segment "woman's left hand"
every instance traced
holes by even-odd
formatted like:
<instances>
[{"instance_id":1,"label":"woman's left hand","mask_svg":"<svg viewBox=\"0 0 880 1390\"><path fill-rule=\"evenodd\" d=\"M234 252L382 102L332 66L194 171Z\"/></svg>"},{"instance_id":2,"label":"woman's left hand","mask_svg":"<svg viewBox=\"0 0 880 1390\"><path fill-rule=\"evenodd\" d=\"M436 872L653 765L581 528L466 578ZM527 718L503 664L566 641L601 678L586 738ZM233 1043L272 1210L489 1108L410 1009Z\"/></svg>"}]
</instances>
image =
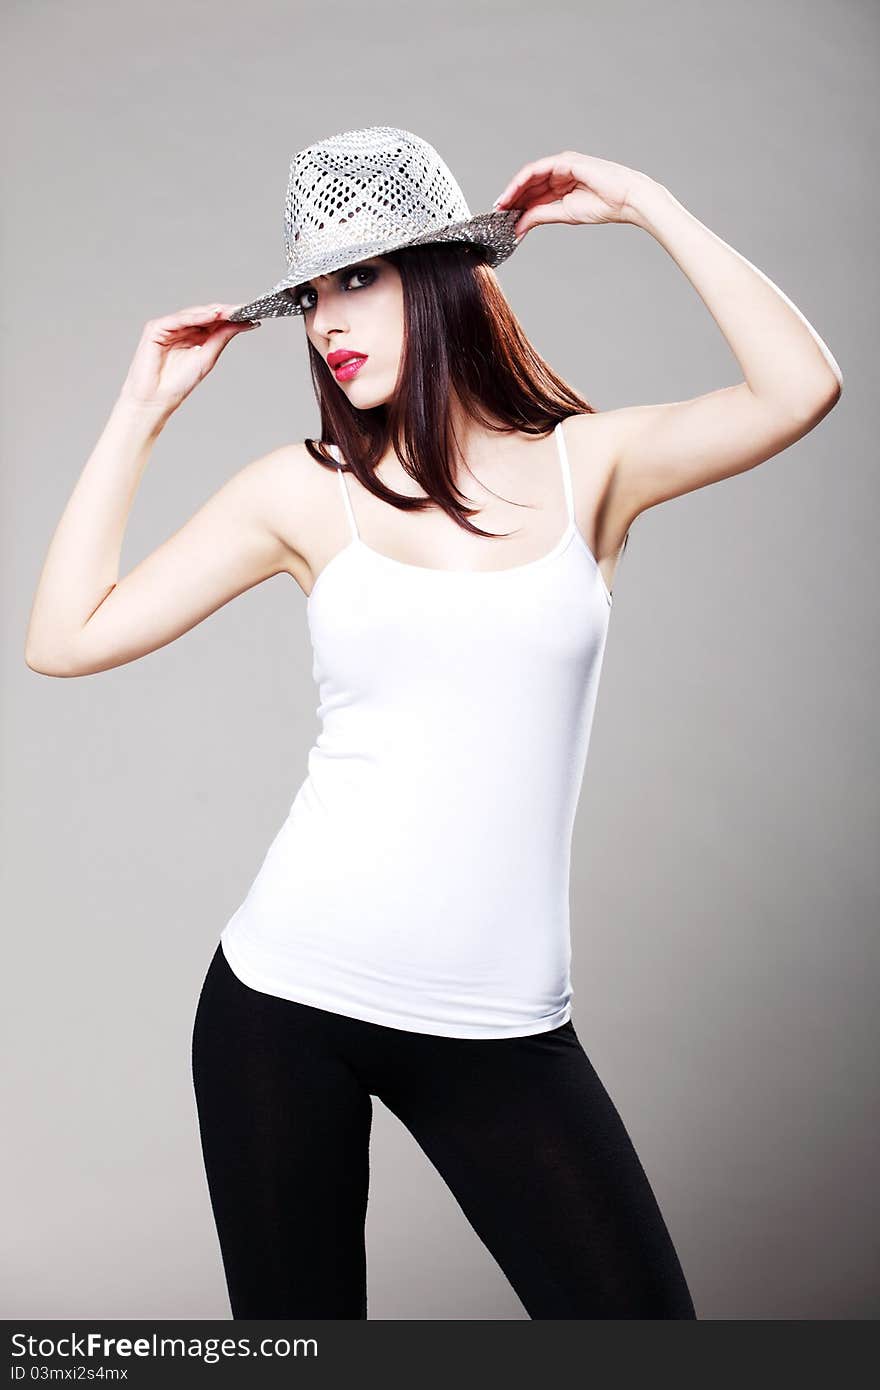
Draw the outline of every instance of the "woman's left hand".
<instances>
[{"instance_id":1,"label":"woman's left hand","mask_svg":"<svg viewBox=\"0 0 880 1390\"><path fill-rule=\"evenodd\" d=\"M521 238L535 226L547 223L592 224L629 221L639 188L650 181L645 175L626 166L574 151L567 150L524 165L506 187L494 206L501 208L522 208L523 212L515 227L516 235Z\"/></svg>"}]
</instances>

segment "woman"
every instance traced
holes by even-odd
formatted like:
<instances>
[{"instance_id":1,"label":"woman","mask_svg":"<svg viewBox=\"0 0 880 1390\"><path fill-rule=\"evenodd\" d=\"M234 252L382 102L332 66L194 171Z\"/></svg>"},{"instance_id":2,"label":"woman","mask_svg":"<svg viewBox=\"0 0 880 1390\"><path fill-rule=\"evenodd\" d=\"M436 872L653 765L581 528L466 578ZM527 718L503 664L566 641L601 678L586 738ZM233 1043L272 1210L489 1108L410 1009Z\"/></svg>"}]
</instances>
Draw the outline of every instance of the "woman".
<instances>
[{"instance_id":1,"label":"woman","mask_svg":"<svg viewBox=\"0 0 880 1390\"><path fill-rule=\"evenodd\" d=\"M195 306L148 323L109 421L59 521L38 587L27 640L27 664L43 673L68 677L118 667L174 640L245 589L285 571L306 591L322 726L304 779L246 897L223 930L201 991L193 1035L193 1074L206 1170L234 1317L366 1318L365 1224L373 1095L398 1115L436 1166L533 1318L695 1318L682 1266L640 1160L571 1023L568 881L570 844L610 618L614 572L634 518L651 506L754 467L808 433L837 401L842 379L828 351L789 300L648 175L571 150L523 166L490 213L472 218L454 178L430 145L397 128L375 127L332 137L294 156L287 198L288 275L253 304ZM689 401L597 412L533 351L507 305L493 270L538 225L632 223L656 238L690 279L730 343L744 381ZM119 581L119 550L138 481L159 433L234 336L266 316L302 315L325 441L283 446L244 468L174 535Z\"/></svg>"}]
</instances>

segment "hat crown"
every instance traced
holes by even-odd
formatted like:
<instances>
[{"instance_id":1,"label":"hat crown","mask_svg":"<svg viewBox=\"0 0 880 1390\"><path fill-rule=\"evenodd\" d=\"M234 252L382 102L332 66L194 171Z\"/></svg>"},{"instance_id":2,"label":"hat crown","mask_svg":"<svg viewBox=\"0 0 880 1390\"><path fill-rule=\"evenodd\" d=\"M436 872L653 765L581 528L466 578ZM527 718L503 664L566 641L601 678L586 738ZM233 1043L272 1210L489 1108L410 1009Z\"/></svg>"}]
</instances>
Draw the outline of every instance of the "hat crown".
<instances>
[{"instance_id":1,"label":"hat crown","mask_svg":"<svg viewBox=\"0 0 880 1390\"><path fill-rule=\"evenodd\" d=\"M304 314L297 288L311 279L405 247L435 244L468 244L478 249L485 264L494 268L512 254L518 243L515 228L521 212L517 209L495 209L472 216L461 189L445 162L428 142L406 130L391 126L373 126L332 135L298 152L291 161L284 210L287 274L260 296L232 311L230 321Z\"/></svg>"},{"instance_id":2,"label":"hat crown","mask_svg":"<svg viewBox=\"0 0 880 1390\"><path fill-rule=\"evenodd\" d=\"M389 126L375 126L337 133L298 152L291 161L285 205L285 245L289 274L295 274L297 266L315 265L328 253L336 257L349 246L355 252L369 242L397 240L438 231L451 224L468 219L472 215L460 187L445 162L428 142L405 129Z\"/></svg>"}]
</instances>

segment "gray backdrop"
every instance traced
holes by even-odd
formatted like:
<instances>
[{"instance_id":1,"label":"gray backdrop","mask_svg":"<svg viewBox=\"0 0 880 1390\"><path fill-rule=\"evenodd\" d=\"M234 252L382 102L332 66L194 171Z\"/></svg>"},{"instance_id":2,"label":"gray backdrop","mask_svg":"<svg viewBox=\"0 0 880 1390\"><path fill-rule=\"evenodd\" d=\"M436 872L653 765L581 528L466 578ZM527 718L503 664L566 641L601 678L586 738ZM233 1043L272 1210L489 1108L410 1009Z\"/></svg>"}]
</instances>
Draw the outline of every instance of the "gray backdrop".
<instances>
[{"instance_id":1,"label":"gray backdrop","mask_svg":"<svg viewBox=\"0 0 880 1390\"><path fill-rule=\"evenodd\" d=\"M247 300L283 274L282 203L292 151L341 128L403 124L436 144L475 210L485 209L523 162L569 147L644 169L776 282L824 336L846 377L842 402L811 435L754 471L653 509L638 519L616 580L612 627L573 851L574 1026L627 1124L676 1242L701 1318L868 1318L878 1314L876 1016L877 976L876 188L868 152L877 147L877 8L867 3L532 3L429 6L156 0L150 5L7 3L3 385L4 404L3 1013L8 1131L3 1150L3 1317L229 1317L198 1137L188 1049L198 992L222 926L240 901L302 778L317 728L303 596L286 576L253 589L167 648L120 669L70 681L32 674L22 657L27 616L50 536L117 393L145 319L191 303ZM536 347L599 408L686 398L742 379L734 357L690 284L650 235L629 226L537 228L498 275ZM276 319L236 341L164 431L136 499L122 555L123 573L174 530L236 469L274 446L319 432L300 319ZM370 1318L519 1319L525 1311L434 1170L396 1118L375 1102L368 1234Z\"/></svg>"}]
</instances>

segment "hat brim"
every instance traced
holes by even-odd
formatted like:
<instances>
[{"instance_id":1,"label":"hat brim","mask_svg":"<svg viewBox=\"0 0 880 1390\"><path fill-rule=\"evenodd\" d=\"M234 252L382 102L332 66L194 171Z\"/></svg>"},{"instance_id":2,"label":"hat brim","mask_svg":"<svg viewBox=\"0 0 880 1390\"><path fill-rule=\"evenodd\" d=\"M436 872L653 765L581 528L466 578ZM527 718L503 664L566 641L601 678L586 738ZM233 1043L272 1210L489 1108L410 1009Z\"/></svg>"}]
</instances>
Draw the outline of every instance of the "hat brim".
<instances>
[{"instance_id":1,"label":"hat brim","mask_svg":"<svg viewBox=\"0 0 880 1390\"><path fill-rule=\"evenodd\" d=\"M288 275L259 297L235 309L227 318L232 322L302 314L302 310L294 300L291 290L318 274L325 274L368 258L406 247L446 242L469 242L482 246L486 252L486 262L494 268L512 255L518 244L513 228L523 212L520 208L493 210L450 225L415 236L389 240L380 238L340 249L339 255L301 268L293 275Z\"/></svg>"}]
</instances>

